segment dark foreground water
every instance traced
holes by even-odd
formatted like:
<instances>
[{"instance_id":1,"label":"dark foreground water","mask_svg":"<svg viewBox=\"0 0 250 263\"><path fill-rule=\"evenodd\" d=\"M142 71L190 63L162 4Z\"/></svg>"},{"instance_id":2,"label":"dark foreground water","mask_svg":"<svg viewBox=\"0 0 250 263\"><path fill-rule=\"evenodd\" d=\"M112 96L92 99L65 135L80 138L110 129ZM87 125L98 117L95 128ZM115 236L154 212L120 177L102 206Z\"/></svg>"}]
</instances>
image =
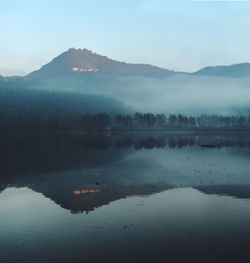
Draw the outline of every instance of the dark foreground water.
<instances>
[{"instance_id":1,"label":"dark foreground water","mask_svg":"<svg viewBox=\"0 0 250 263\"><path fill-rule=\"evenodd\" d=\"M15 135L0 135L0 262L158 262L250 262L250 136L246 134L234 135L226 134L158 134L139 133L135 134Z\"/></svg>"}]
</instances>

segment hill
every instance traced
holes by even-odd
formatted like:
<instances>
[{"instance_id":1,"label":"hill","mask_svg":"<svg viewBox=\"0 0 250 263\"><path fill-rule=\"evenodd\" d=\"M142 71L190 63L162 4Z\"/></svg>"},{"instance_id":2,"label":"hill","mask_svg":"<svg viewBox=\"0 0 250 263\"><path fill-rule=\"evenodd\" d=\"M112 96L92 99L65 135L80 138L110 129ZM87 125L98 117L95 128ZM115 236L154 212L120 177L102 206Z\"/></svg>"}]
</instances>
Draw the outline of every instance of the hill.
<instances>
[{"instance_id":1,"label":"hill","mask_svg":"<svg viewBox=\"0 0 250 263\"><path fill-rule=\"evenodd\" d=\"M250 63L242 63L240 64L235 64L227 66L223 66L207 67L201 69L194 73L194 75L217 76L215 77L225 77L244 78L249 78L250 76Z\"/></svg>"},{"instance_id":2,"label":"hill","mask_svg":"<svg viewBox=\"0 0 250 263\"><path fill-rule=\"evenodd\" d=\"M70 48L69 50L61 54L55 58L50 62L42 67L38 70L31 73L27 76L33 79L38 78L50 77L64 75L80 74L84 76L87 74L111 74L134 75L158 75L170 76L176 73L175 72L147 64L136 64L121 62L111 59L105 56L100 55L86 49L80 49Z\"/></svg>"}]
</instances>

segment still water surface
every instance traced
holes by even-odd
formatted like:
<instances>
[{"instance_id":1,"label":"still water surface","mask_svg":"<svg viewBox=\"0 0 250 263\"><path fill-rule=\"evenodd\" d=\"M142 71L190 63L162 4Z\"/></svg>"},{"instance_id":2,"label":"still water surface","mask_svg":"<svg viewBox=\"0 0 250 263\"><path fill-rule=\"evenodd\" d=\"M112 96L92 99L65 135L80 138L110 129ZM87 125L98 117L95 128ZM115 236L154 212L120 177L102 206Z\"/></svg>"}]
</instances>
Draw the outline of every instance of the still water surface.
<instances>
[{"instance_id":1,"label":"still water surface","mask_svg":"<svg viewBox=\"0 0 250 263\"><path fill-rule=\"evenodd\" d=\"M246 134L237 135L223 134L160 134L138 133L134 134L106 134L0 135L1 164L0 169L0 262L151 262L250 262L250 137Z\"/></svg>"}]
</instances>

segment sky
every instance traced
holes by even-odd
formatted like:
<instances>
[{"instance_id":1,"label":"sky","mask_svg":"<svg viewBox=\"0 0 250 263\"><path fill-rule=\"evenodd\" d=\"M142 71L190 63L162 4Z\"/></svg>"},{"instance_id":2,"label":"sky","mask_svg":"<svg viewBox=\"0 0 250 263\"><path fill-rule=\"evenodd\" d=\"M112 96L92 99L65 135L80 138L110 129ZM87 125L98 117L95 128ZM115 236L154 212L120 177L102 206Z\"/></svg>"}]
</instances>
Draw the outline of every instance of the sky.
<instances>
[{"instance_id":1,"label":"sky","mask_svg":"<svg viewBox=\"0 0 250 263\"><path fill-rule=\"evenodd\" d=\"M95 52L120 61L135 63L147 63L173 70L192 72L206 66L226 65L244 62L250 62L250 1L222 1L158 0L46 0L0 0L0 75L24 75L39 68L66 50L72 47L79 48L87 48Z\"/></svg>"}]
</instances>

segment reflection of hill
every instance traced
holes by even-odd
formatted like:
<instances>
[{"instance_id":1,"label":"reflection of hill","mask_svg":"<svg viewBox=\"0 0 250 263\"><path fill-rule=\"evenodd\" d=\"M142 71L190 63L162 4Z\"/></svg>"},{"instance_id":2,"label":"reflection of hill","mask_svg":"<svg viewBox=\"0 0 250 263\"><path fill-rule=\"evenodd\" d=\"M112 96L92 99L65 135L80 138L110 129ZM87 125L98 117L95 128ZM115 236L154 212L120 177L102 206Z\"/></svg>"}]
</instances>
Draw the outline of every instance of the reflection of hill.
<instances>
[{"instance_id":1,"label":"reflection of hill","mask_svg":"<svg viewBox=\"0 0 250 263\"><path fill-rule=\"evenodd\" d=\"M194 187L198 190L206 194L212 194L229 196L236 197L236 198L249 199L250 197L250 185L211 185L207 186L204 186Z\"/></svg>"},{"instance_id":2,"label":"reflection of hill","mask_svg":"<svg viewBox=\"0 0 250 263\"><path fill-rule=\"evenodd\" d=\"M73 213L86 212L92 211L96 208L109 204L110 202L131 196L139 195L148 195L172 188L166 183L158 182L152 177L150 181L141 181L139 177L133 175L133 183L127 183L131 180L131 175L126 173L121 174L111 173L100 173L95 169L85 169L83 170L73 171L62 173L39 176L25 176L5 177L1 178L0 188L0 192L7 187L28 187L33 190L42 194L53 201L57 204Z\"/></svg>"},{"instance_id":3,"label":"reflection of hill","mask_svg":"<svg viewBox=\"0 0 250 263\"><path fill-rule=\"evenodd\" d=\"M42 188L38 185L29 187L36 191L41 193L52 200L63 208L69 210L73 213L86 212L86 213L104 205L108 205L110 202L125 198L129 196L142 195L148 195L156 193L170 188L166 185L155 185L150 184L140 185L116 184L111 184L109 185L102 185L98 186L94 185L88 186L87 185L88 189L92 189L96 191L94 193L74 194L74 189L69 187L65 187L63 191L61 187L51 189L48 185ZM84 189L86 191L86 185ZM95 190L98 189L98 191Z\"/></svg>"}]
</instances>

